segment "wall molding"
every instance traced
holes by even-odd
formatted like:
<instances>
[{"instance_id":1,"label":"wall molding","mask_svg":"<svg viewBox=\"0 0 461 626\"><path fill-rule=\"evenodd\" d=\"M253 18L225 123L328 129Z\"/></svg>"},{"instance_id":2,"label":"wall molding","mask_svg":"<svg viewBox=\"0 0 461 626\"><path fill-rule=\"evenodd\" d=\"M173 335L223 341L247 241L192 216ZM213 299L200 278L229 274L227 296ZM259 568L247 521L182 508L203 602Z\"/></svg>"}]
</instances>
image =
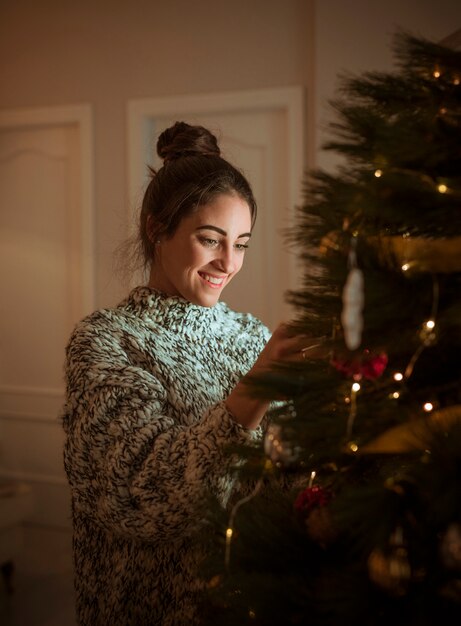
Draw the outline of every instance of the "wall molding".
<instances>
[{"instance_id":1,"label":"wall molding","mask_svg":"<svg viewBox=\"0 0 461 626\"><path fill-rule=\"evenodd\" d=\"M50 388L19 386L0 386L0 395L10 395L43 396L51 398L64 398L64 388Z\"/></svg>"},{"instance_id":2,"label":"wall molding","mask_svg":"<svg viewBox=\"0 0 461 626\"><path fill-rule=\"evenodd\" d=\"M50 424L59 424L58 416L62 406L64 405L65 394L64 389L52 388L9 386L0 386L0 420L4 420L30 422L40 422Z\"/></svg>"},{"instance_id":3,"label":"wall molding","mask_svg":"<svg viewBox=\"0 0 461 626\"><path fill-rule=\"evenodd\" d=\"M0 411L0 421L6 421L11 420L11 421L34 422L38 422L50 424L55 424L60 425L58 416L53 417L49 415L43 414L33 414L25 412L15 411Z\"/></svg>"},{"instance_id":4,"label":"wall molding","mask_svg":"<svg viewBox=\"0 0 461 626\"><path fill-rule=\"evenodd\" d=\"M46 485L65 486L69 486L66 478L62 476L57 476L49 474L40 474L29 472L7 470L0 467L0 479L12 480L13 481L29 483L38 483Z\"/></svg>"}]
</instances>

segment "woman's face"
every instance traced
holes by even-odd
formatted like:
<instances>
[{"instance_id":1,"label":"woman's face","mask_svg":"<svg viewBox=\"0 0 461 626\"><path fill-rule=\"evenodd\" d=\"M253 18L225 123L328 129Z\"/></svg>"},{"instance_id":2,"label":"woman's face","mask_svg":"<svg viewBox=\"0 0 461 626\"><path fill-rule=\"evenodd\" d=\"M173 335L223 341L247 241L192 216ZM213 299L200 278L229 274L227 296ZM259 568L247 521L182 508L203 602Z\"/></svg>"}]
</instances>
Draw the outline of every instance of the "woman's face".
<instances>
[{"instance_id":1,"label":"woman's face","mask_svg":"<svg viewBox=\"0 0 461 626\"><path fill-rule=\"evenodd\" d=\"M233 194L223 194L182 220L173 237L161 239L156 245L156 255L148 285L170 295L179 296L195 304L208 307L215 306L223 290L241 268L251 234L251 215L249 205L238 196Z\"/></svg>"}]
</instances>

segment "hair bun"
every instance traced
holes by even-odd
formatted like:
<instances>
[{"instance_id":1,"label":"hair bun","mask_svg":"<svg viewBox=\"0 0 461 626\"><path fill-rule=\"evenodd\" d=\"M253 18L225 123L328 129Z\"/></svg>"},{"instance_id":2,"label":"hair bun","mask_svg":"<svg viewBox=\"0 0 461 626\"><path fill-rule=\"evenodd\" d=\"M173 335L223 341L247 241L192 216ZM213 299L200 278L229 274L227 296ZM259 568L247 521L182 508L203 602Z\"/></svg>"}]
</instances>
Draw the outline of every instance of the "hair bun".
<instances>
[{"instance_id":1,"label":"hair bun","mask_svg":"<svg viewBox=\"0 0 461 626\"><path fill-rule=\"evenodd\" d=\"M220 151L216 138L212 133L202 126L192 126L184 122L176 122L174 125L168 128L160 134L157 144L157 154L163 159L164 163L184 157L189 156L202 156L211 155L220 156Z\"/></svg>"}]
</instances>

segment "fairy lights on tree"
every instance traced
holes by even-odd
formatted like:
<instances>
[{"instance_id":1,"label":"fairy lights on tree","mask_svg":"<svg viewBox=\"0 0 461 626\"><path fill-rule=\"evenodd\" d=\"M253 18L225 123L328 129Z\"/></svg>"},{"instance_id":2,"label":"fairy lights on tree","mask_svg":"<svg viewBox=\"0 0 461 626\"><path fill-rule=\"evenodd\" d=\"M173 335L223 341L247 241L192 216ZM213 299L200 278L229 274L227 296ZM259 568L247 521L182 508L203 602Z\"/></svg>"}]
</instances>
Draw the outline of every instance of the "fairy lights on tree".
<instances>
[{"instance_id":1,"label":"fairy lights on tree","mask_svg":"<svg viewBox=\"0 0 461 626\"><path fill-rule=\"evenodd\" d=\"M328 357L276 367L265 379L254 382L254 393L288 398L273 418L263 446L246 451L246 462L239 470L242 477L253 478L256 486L244 500L233 504L232 514L221 512L222 528L217 534L227 558L210 564L210 624L234 624L337 626L353 623L381 626L385 624L459 624L461 617L461 51L400 32L394 39L396 71L343 77L329 148L347 158L334 175L320 170L307 174L303 206L299 207L296 232L291 235L305 264L303 289L290 295L297 311L292 330L321 338Z\"/></svg>"}]
</instances>

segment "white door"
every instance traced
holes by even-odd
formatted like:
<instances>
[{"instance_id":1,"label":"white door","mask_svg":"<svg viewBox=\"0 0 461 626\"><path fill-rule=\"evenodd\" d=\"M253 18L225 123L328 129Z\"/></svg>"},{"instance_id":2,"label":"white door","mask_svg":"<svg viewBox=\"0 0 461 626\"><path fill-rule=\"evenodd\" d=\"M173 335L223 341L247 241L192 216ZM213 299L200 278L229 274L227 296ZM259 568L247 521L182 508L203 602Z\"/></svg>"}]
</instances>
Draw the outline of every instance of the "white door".
<instances>
[{"instance_id":1,"label":"white door","mask_svg":"<svg viewBox=\"0 0 461 626\"><path fill-rule=\"evenodd\" d=\"M54 526L69 526L70 511L68 489L64 474L62 456L63 430L58 418L63 402L63 371L64 349L73 326L92 304L92 285L87 234L84 227L88 220L89 207L85 205L85 172L88 165L82 168L83 159L89 158L83 140L83 121L88 121L88 109L58 109L2 112L0 119L0 280L2 296L0 302L0 477L24 481L31 484L35 503L32 522Z\"/></svg>"}]
</instances>

